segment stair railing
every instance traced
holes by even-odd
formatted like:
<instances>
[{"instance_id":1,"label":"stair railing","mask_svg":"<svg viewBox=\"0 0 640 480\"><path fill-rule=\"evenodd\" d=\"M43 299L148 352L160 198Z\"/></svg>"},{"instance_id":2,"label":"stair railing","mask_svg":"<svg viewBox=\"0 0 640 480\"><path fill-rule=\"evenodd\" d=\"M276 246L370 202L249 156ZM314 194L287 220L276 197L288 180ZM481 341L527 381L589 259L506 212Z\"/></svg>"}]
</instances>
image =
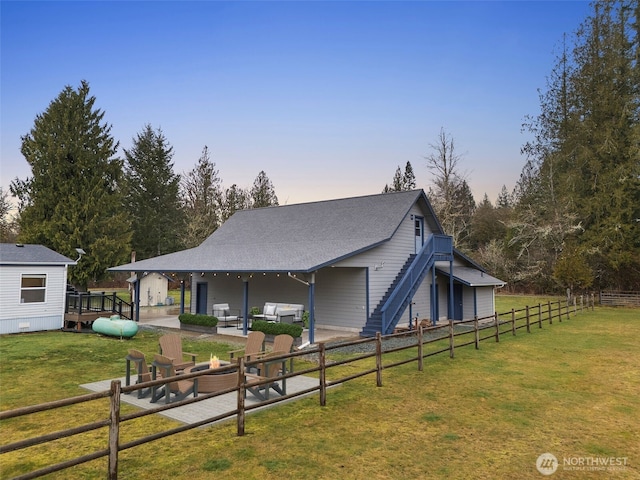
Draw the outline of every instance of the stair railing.
<instances>
[{"instance_id":1,"label":"stair railing","mask_svg":"<svg viewBox=\"0 0 640 480\"><path fill-rule=\"evenodd\" d=\"M382 335L387 334L390 326L394 324L407 307L410 299L413 295L426 270L431 267L437 256L441 256L446 257L437 259L452 259L453 250L452 237L444 235L430 235L422 247L398 284L381 309L382 327Z\"/></svg>"}]
</instances>

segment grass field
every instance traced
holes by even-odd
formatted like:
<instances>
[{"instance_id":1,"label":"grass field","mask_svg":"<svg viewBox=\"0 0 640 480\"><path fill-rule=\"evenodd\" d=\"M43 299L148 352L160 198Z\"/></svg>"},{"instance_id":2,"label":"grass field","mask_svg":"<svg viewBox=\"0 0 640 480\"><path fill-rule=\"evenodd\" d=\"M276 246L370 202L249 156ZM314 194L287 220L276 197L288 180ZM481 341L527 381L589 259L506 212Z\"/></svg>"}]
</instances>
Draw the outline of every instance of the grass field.
<instances>
[{"instance_id":1,"label":"grass field","mask_svg":"<svg viewBox=\"0 0 640 480\"><path fill-rule=\"evenodd\" d=\"M351 381L328 392L327 407L319 407L317 395L264 410L247 417L246 436L236 437L234 422L192 431L120 452L120 478L153 479L269 479L273 478L374 479L450 478L455 479L527 479L544 478L536 469L536 458L546 451L555 454L561 465L551 478L640 478L640 314L639 310L598 308L539 329L501 337L500 343L485 341L477 352L473 347L457 348L455 360L445 354L426 359L424 372L418 372L415 364L384 370L382 388L376 388L373 376ZM158 337L146 331L127 341L89 335L54 332L0 337L1 410L87 393L78 384L123 375L123 358L128 348L154 352ZM105 448L105 434L93 432L71 442L67 440L30 449L27 453L0 456L0 478L8 478L42 463ZM96 410L67 408L62 414L43 413L28 419L0 423L4 443L97 420ZM133 421L123 432L124 441L178 425L174 422L155 416ZM104 478L107 470L104 458L49 477L54 478ZM607 457L627 462L616 471L566 470L562 464L586 462ZM227 344L185 340L185 349L208 357L211 352L225 358Z\"/></svg>"}]
</instances>

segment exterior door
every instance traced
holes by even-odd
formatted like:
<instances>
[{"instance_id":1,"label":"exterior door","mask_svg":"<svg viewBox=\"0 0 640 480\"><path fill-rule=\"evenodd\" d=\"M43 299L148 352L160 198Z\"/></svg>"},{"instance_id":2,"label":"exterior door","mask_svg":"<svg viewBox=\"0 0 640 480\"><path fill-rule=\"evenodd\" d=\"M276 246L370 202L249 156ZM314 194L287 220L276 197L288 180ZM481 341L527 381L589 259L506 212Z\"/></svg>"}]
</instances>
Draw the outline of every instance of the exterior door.
<instances>
[{"instance_id":1,"label":"exterior door","mask_svg":"<svg viewBox=\"0 0 640 480\"><path fill-rule=\"evenodd\" d=\"M197 283L196 290L196 314L207 314L207 299L208 283Z\"/></svg>"},{"instance_id":2,"label":"exterior door","mask_svg":"<svg viewBox=\"0 0 640 480\"><path fill-rule=\"evenodd\" d=\"M415 228L414 226L415 234L415 253L417 253L421 250L424 243L424 217L415 216L414 219Z\"/></svg>"},{"instance_id":3,"label":"exterior door","mask_svg":"<svg viewBox=\"0 0 640 480\"><path fill-rule=\"evenodd\" d=\"M454 283L453 287L453 305L454 309L453 314L453 320L463 320L463 285L458 283Z\"/></svg>"}]
</instances>

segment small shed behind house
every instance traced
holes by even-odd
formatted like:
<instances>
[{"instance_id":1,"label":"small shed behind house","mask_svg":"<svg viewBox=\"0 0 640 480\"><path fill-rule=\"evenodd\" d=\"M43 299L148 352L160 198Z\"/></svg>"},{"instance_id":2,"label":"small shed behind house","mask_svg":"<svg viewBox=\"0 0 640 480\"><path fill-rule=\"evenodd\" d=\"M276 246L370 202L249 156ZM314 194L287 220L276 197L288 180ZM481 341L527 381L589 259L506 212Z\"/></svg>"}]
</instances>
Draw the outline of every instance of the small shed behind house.
<instances>
[{"instance_id":1,"label":"small shed behind house","mask_svg":"<svg viewBox=\"0 0 640 480\"><path fill-rule=\"evenodd\" d=\"M145 307L163 305L168 304L168 290L169 282L172 281L171 277L159 272L145 272L140 279L140 306ZM127 280L133 286L138 279L136 274ZM132 302L135 303L135 287L132 290Z\"/></svg>"}]
</instances>

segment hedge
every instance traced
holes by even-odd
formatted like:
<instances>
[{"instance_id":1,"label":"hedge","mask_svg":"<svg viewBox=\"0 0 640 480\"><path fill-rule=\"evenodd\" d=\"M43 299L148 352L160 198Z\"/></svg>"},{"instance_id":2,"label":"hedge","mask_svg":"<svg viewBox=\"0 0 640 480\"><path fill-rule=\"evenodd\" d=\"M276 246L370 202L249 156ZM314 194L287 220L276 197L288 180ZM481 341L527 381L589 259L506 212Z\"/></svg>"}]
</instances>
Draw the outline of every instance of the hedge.
<instances>
[{"instance_id":1,"label":"hedge","mask_svg":"<svg viewBox=\"0 0 640 480\"><path fill-rule=\"evenodd\" d=\"M184 324L204 326L213 327L217 326L218 318L214 316L199 314L184 313L179 315L179 321Z\"/></svg>"},{"instance_id":2,"label":"hedge","mask_svg":"<svg viewBox=\"0 0 640 480\"><path fill-rule=\"evenodd\" d=\"M256 320L252 323L251 330L256 331L261 331L268 335L288 334L295 338L302 336L303 327L299 325L294 324L269 322L261 320Z\"/></svg>"}]
</instances>

